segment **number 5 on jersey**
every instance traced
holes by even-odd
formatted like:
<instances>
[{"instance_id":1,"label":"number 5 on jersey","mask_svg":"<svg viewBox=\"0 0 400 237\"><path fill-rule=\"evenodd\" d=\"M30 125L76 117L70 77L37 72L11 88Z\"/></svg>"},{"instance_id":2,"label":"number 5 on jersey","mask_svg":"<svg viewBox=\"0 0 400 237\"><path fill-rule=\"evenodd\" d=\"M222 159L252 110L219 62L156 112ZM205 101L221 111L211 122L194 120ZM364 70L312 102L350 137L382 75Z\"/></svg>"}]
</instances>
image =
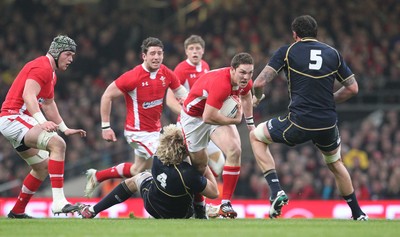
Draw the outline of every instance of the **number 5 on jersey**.
<instances>
[{"instance_id":1,"label":"number 5 on jersey","mask_svg":"<svg viewBox=\"0 0 400 237\"><path fill-rule=\"evenodd\" d=\"M322 60L321 54L321 50L310 50L310 59L311 63L309 63L309 69L313 70L317 70L321 69L323 58Z\"/></svg>"}]
</instances>

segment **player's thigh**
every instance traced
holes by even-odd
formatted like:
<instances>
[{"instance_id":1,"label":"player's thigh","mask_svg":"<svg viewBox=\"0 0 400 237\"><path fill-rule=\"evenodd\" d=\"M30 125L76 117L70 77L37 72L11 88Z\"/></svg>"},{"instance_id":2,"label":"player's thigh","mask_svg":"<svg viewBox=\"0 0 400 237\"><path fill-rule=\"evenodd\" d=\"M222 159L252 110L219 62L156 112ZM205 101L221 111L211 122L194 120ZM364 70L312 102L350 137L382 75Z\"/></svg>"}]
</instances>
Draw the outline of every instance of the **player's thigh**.
<instances>
[{"instance_id":1,"label":"player's thigh","mask_svg":"<svg viewBox=\"0 0 400 237\"><path fill-rule=\"evenodd\" d=\"M32 144L36 144L33 138L37 138L38 134L42 131L39 127L34 128L37 123L32 117L25 115L12 115L0 117L0 131L3 135L12 145L16 149L25 143L30 142L28 141L33 140ZM26 137L26 136L29 131L30 136ZM36 147L34 146L28 146L31 147ZM29 137L32 136L32 138Z\"/></svg>"},{"instance_id":2,"label":"player's thigh","mask_svg":"<svg viewBox=\"0 0 400 237\"><path fill-rule=\"evenodd\" d=\"M214 127L213 125L207 124L203 122L201 118L193 117L189 116L184 113L182 113L181 119L181 123L185 138L185 141L188 147L189 152L194 153L200 151L204 149L208 146L210 139L210 134Z\"/></svg>"},{"instance_id":3,"label":"player's thigh","mask_svg":"<svg viewBox=\"0 0 400 237\"><path fill-rule=\"evenodd\" d=\"M238 131L235 125L223 125L225 126L220 126L216 127L214 131L211 134L211 138L214 143L223 151L223 153L227 154L230 152L235 151L240 152L241 150L241 145L240 136Z\"/></svg>"},{"instance_id":4,"label":"player's thigh","mask_svg":"<svg viewBox=\"0 0 400 237\"><path fill-rule=\"evenodd\" d=\"M318 131L315 132L315 135L312 140L313 142L323 154L327 155L331 155L336 153L338 148L340 147L340 136L339 131L337 126L334 127L326 130Z\"/></svg>"},{"instance_id":5,"label":"player's thigh","mask_svg":"<svg viewBox=\"0 0 400 237\"><path fill-rule=\"evenodd\" d=\"M136 174L143 171L148 170L150 170L152 166L153 160L152 158L148 158L135 155L135 158L134 163L131 167L131 172L132 174Z\"/></svg>"},{"instance_id":6,"label":"player's thigh","mask_svg":"<svg viewBox=\"0 0 400 237\"><path fill-rule=\"evenodd\" d=\"M214 154L219 154L221 151L219 147L211 140L210 141L207 147L207 152L209 155Z\"/></svg>"},{"instance_id":7,"label":"player's thigh","mask_svg":"<svg viewBox=\"0 0 400 237\"><path fill-rule=\"evenodd\" d=\"M289 146L294 146L305 142L311 139L311 132L300 128L295 125L286 117L285 118L277 117L278 118L273 118L267 121L266 124L268 131L273 142L279 143L283 143Z\"/></svg>"}]
</instances>

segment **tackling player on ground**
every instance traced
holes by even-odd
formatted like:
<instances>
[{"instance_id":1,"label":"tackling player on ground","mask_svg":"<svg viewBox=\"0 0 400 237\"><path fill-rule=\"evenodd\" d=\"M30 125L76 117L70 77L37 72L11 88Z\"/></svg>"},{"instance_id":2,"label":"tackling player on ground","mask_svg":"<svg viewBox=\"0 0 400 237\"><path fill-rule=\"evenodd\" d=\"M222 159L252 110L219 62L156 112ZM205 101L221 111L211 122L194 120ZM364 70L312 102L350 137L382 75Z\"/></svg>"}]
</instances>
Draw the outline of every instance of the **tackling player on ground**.
<instances>
[{"instance_id":1,"label":"tackling player on ground","mask_svg":"<svg viewBox=\"0 0 400 237\"><path fill-rule=\"evenodd\" d=\"M160 137L159 146L156 153L153 158L153 163L152 172L143 172L125 180L116 187L99 202L93 206L84 206L80 212L83 218L93 218L102 211L112 206L125 201L138 191L143 199L146 211L153 217L158 219L181 218L189 218L193 216L193 199L194 193L200 193L209 198L217 198L219 194L216 180L209 168L206 169L204 176L194 167L190 165L188 155L181 128L179 128L174 125L170 125L163 128L163 132Z\"/></svg>"}]
</instances>

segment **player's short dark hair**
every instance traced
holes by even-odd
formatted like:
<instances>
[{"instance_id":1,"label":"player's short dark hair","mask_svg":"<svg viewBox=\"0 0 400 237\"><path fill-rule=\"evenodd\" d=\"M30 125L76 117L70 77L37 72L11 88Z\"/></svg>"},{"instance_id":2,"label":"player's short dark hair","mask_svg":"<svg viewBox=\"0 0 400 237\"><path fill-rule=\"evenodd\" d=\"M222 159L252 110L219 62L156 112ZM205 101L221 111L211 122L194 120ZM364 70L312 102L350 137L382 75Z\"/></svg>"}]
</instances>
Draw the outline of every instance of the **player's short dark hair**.
<instances>
[{"instance_id":1,"label":"player's short dark hair","mask_svg":"<svg viewBox=\"0 0 400 237\"><path fill-rule=\"evenodd\" d=\"M142 53L147 54L149 47L161 47L163 49L164 47L162 41L157 38L153 37L149 37L144 40L143 41L141 47Z\"/></svg>"},{"instance_id":2,"label":"player's short dark hair","mask_svg":"<svg viewBox=\"0 0 400 237\"><path fill-rule=\"evenodd\" d=\"M318 27L316 20L311 16L309 15L303 15L294 19L291 25L291 27L292 31L296 32L297 36L301 38L310 37L315 38L317 37Z\"/></svg>"},{"instance_id":3,"label":"player's short dark hair","mask_svg":"<svg viewBox=\"0 0 400 237\"><path fill-rule=\"evenodd\" d=\"M231 67L235 69L239 67L240 65L245 64L249 64L253 65L254 63L252 56L248 53L243 52L235 55L231 61Z\"/></svg>"},{"instance_id":4,"label":"player's short dark hair","mask_svg":"<svg viewBox=\"0 0 400 237\"><path fill-rule=\"evenodd\" d=\"M191 35L191 36L187 38L184 42L184 48L186 49L189 45L196 44L196 43L200 44L203 49L205 49L205 42L202 38L201 36L197 35Z\"/></svg>"}]
</instances>

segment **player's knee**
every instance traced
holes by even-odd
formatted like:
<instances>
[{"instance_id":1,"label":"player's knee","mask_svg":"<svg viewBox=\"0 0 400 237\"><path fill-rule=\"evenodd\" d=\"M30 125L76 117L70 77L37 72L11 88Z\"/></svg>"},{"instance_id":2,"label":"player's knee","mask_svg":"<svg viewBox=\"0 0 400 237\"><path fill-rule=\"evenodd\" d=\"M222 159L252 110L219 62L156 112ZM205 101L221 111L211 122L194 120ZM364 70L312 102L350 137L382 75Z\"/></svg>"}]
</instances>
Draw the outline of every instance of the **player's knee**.
<instances>
[{"instance_id":1,"label":"player's knee","mask_svg":"<svg viewBox=\"0 0 400 237\"><path fill-rule=\"evenodd\" d=\"M324 159L326 164L330 164L335 162L339 160L340 160L341 156L341 149L340 146L334 154L326 155L328 154L323 154Z\"/></svg>"},{"instance_id":2,"label":"player's knee","mask_svg":"<svg viewBox=\"0 0 400 237\"><path fill-rule=\"evenodd\" d=\"M56 132L52 132L42 131L39 135L37 141L37 148L41 150L47 150L59 152L65 152L66 148L66 145L64 140L59 136L58 136Z\"/></svg>"},{"instance_id":3,"label":"player's knee","mask_svg":"<svg viewBox=\"0 0 400 237\"><path fill-rule=\"evenodd\" d=\"M256 139L255 140L268 144L272 143L271 142L266 136L264 131L265 125L266 127L266 122L262 122L264 123L260 123L253 131L251 131L250 135L250 139L252 140Z\"/></svg>"},{"instance_id":4,"label":"player's knee","mask_svg":"<svg viewBox=\"0 0 400 237\"><path fill-rule=\"evenodd\" d=\"M225 158L222 152L216 152L210 155L209 163L208 164L214 174L218 176L221 175L225 162Z\"/></svg>"}]
</instances>

